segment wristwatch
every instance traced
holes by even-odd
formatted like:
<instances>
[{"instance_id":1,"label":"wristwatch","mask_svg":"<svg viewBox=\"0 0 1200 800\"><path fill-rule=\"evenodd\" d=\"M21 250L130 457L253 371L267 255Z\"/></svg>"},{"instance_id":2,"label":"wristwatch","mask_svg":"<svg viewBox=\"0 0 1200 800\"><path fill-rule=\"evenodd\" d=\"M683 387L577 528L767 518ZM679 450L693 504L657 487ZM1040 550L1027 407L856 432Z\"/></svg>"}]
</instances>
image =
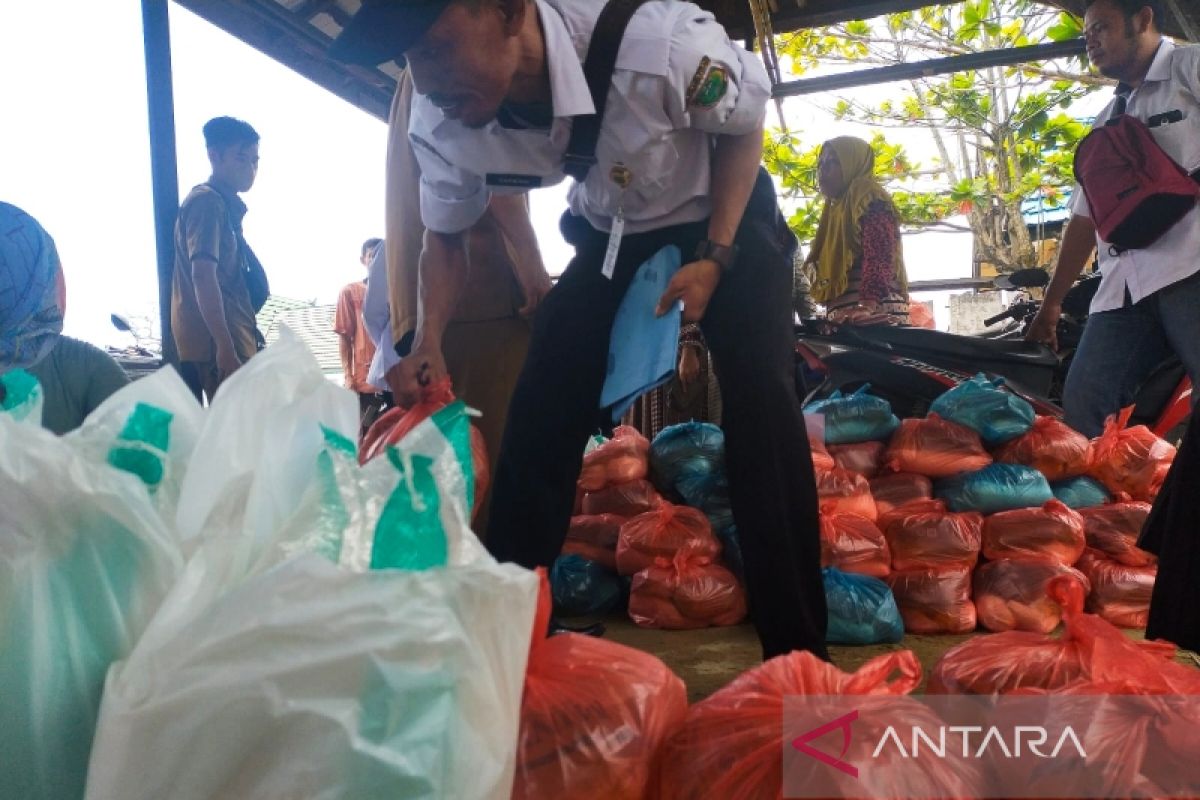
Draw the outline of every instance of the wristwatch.
<instances>
[{"instance_id":1,"label":"wristwatch","mask_svg":"<svg viewBox=\"0 0 1200 800\"><path fill-rule=\"evenodd\" d=\"M694 255L695 260L701 260L705 259L715 261L721 268L723 273L732 270L736 262L739 249L736 244L724 245L706 239L699 242Z\"/></svg>"}]
</instances>

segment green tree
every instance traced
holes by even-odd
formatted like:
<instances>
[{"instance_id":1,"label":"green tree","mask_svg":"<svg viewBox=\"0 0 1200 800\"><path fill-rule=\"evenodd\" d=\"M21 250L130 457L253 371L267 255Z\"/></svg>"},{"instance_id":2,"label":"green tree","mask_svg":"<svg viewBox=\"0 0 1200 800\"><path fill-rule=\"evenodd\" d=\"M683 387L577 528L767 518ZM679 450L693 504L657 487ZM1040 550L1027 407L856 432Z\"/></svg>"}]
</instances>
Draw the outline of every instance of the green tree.
<instances>
[{"instance_id":1,"label":"green tree","mask_svg":"<svg viewBox=\"0 0 1200 800\"><path fill-rule=\"evenodd\" d=\"M1040 193L1051 201L1073 182L1071 167L1074 148L1089 128L1069 114L1071 104L1108 83L1089 72L1080 58L989 68L909 81L896 96L871 105L849 91L833 97L829 109L837 119L873 125L877 176L890 189L906 226L947 226L946 218L964 213L975 238L976 257L1006 271L1034 265L1037 256L1020 210L1022 200ZM877 67L1074 38L1081 34L1078 19L1030 0L971 0L779 36L775 42L781 60L799 77L819 66L842 65ZM773 130L766 135L766 164L799 205L789 221L802 240L811 240L821 208L814 181L818 145L793 132ZM885 131L897 128L926 130L937 155L929 164L916 163L902 148L888 142Z\"/></svg>"}]
</instances>

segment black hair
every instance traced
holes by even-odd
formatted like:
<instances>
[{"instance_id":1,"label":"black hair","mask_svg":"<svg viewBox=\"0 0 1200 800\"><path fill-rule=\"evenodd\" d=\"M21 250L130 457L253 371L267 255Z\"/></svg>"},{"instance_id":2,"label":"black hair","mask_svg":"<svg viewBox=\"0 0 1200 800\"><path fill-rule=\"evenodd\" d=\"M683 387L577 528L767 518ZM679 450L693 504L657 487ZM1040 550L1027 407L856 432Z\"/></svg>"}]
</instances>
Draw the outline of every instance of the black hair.
<instances>
[{"instance_id":1,"label":"black hair","mask_svg":"<svg viewBox=\"0 0 1200 800\"><path fill-rule=\"evenodd\" d=\"M259 135L251 125L244 121L230 117L218 117L210 120L203 126L203 133L207 148L222 151L231 146L236 146L257 144L260 139Z\"/></svg>"},{"instance_id":2,"label":"black hair","mask_svg":"<svg viewBox=\"0 0 1200 800\"><path fill-rule=\"evenodd\" d=\"M1085 0L1085 10L1090 8L1099 2L1108 2L1117 7L1123 14L1127 21L1130 20L1144 8L1150 8L1153 15L1153 23L1155 30L1162 32L1164 20L1164 5L1162 0Z\"/></svg>"},{"instance_id":3,"label":"black hair","mask_svg":"<svg viewBox=\"0 0 1200 800\"><path fill-rule=\"evenodd\" d=\"M362 244L361 256L366 256L368 252L373 250L383 243L383 240L379 238L369 238Z\"/></svg>"}]
</instances>

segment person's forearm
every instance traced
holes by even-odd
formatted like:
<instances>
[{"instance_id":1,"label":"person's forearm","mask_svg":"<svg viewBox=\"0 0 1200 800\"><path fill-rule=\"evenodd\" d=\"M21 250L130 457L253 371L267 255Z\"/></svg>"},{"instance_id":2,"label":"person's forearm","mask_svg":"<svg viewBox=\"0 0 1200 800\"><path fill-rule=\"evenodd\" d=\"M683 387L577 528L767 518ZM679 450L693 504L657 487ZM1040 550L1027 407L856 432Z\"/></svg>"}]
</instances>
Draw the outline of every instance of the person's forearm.
<instances>
[{"instance_id":1,"label":"person's forearm","mask_svg":"<svg viewBox=\"0 0 1200 800\"><path fill-rule=\"evenodd\" d=\"M752 132L733 136L718 136L713 158L711 188L712 213L709 225L708 238L715 243L725 245L733 243L755 183L762 157L762 142L763 132L761 126Z\"/></svg>"},{"instance_id":2,"label":"person's forearm","mask_svg":"<svg viewBox=\"0 0 1200 800\"><path fill-rule=\"evenodd\" d=\"M426 230L424 245L419 264L419 278L418 317L416 333L413 345L414 350L430 346L440 349L444 331L457 305L466 278L467 268L463 233L443 234Z\"/></svg>"},{"instance_id":3,"label":"person's forearm","mask_svg":"<svg viewBox=\"0 0 1200 800\"><path fill-rule=\"evenodd\" d=\"M489 203L489 210L504 236L512 246L516 256L514 269L544 269L540 251L528 210L526 195L505 195L493 194Z\"/></svg>"},{"instance_id":4,"label":"person's forearm","mask_svg":"<svg viewBox=\"0 0 1200 800\"><path fill-rule=\"evenodd\" d=\"M340 361L343 367L343 371L346 382L346 388L351 388L352 376L352 344L349 338L339 333L338 340Z\"/></svg>"},{"instance_id":5,"label":"person's forearm","mask_svg":"<svg viewBox=\"0 0 1200 800\"><path fill-rule=\"evenodd\" d=\"M1073 215L1065 229L1053 277L1045 292L1044 305L1058 306L1078 278L1096 246L1095 229L1094 224L1090 218Z\"/></svg>"},{"instance_id":6,"label":"person's forearm","mask_svg":"<svg viewBox=\"0 0 1200 800\"><path fill-rule=\"evenodd\" d=\"M192 276L198 306L202 317L218 351L226 350L231 352L235 350L232 336L229 330L224 310L223 298L216 274L217 264L206 259L197 259L192 265Z\"/></svg>"}]
</instances>

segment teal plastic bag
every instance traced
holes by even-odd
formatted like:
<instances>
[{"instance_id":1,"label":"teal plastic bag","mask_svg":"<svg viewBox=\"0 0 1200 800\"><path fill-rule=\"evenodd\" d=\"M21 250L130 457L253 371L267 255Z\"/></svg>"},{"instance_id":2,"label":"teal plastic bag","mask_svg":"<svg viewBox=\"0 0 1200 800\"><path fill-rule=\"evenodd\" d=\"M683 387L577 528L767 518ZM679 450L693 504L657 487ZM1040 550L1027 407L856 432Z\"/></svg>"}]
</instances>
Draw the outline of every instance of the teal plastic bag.
<instances>
[{"instance_id":1,"label":"teal plastic bag","mask_svg":"<svg viewBox=\"0 0 1200 800\"><path fill-rule=\"evenodd\" d=\"M1086 508L1098 506L1111 502L1112 498L1106 488L1096 480L1085 476L1055 482L1050 485L1055 497L1069 507L1075 509Z\"/></svg>"},{"instance_id":2,"label":"teal plastic bag","mask_svg":"<svg viewBox=\"0 0 1200 800\"><path fill-rule=\"evenodd\" d=\"M832 445L886 440L899 426L899 420L892 411L890 404L887 400L869 394L870 383L864 385L846 397L839 391L835 391L829 398L812 403L804 408L804 414L818 414L824 417L825 443Z\"/></svg>"},{"instance_id":3,"label":"teal plastic bag","mask_svg":"<svg viewBox=\"0 0 1200 800\"><path fill-rule=\"evenodd\" d=\"M556 559L550 573L550 582L554 606L561 613L571 615L603 614L621 608L625 599L621 578L612 570L577 554L566 554Z\"/></svg>"},{"instance_id":4,"label":"teal plastic bag","mask_svg":"<svg viewBox=\"0 0 1200 800\"><path fill-rule=\"evenodd\" d=\"M1025 434L1033 426L1036 415L1032 406L1024 399L1003 389L1004 381L1000 377L990 381L981 373L945 392L932 403L929 412L977 431L986 445L993 446L998 445Z\"/></svg>"},{"instance_id":5,"label":"teal plastic bag","mask_svg":"<svg viewBox=\"0 0 1200 800\"><path fill-rule=\"evenodd\" d=\"M955 512L978 511L985 514L1024 508L1039 508L1054 497L1048 482L1042 473L1033 468L1021 465L1001 464L992 464L980 470L937 481L934 488L935 497L944 500L950 510Z\"/></svg>"},{"instance_id":6,"label":"teal plastic bag","mask_svg":"<svg viewBox=\"0 0 1200 800\"><path fill-rule=\"evenodd\" d=\"M827 606L827 628L826 641L834 644L863 645L900 642L904 634L903 622L892 591L886 583L874 577L847 573L828 566L822 570Z\"/></svg>"},{"instance_id":7,"label":"teal plastic bag","mask_svg":"<svg viewBox=\"0 0 1200 800\"><path fill-rule=\"evenodd\" d=\"M15 420L41 426L44 393L36 378L25 370L15 369L0 375L0 410Z\"/></svg>"}]
</instances>

